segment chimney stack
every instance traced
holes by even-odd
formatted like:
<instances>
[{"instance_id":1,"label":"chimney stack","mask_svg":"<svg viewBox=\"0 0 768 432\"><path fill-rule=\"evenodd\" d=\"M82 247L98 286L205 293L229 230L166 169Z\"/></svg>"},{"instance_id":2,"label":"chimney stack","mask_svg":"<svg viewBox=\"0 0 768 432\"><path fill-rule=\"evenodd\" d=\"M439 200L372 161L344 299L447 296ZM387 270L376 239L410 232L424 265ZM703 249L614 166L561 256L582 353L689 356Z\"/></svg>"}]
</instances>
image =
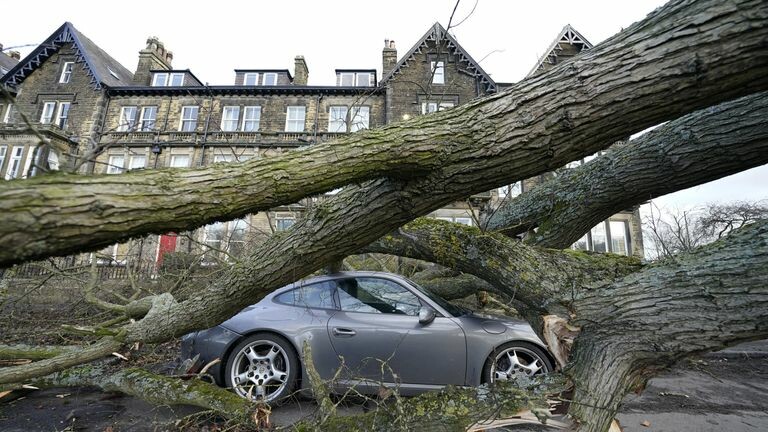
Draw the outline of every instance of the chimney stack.
<instances>
[{"instance_id":1,"label":"chimney stack","mask_svg":"<svg viewBox=\"0 0 768 432\"><path fill-rule=\"evenodd\" d=\"M295 64L293 80L293 85L301 85L306 86L308 82L308 68L305 60L303 56L297 55L295 58Z\"/></svg>"},{"instance_id":2,"label":"chimney stack","mask_svg":"<svg viewBox=\"0 0 768 432\"><path fill-rule=\"evenodd\" d=\"M139 59L134 78L134 82L139 85L150 85L152 77L150 71L153 70L168 70L172 69L172 65L173 55L171 51L166 50L163 43L156 37L152 36L147 39L145 48L139 52Z\"/></svg>"},{"instance_id":3,"label":"chimney stack","mask_svg":"<svg viewBox=\"0 0 768 432\"><path fill-rule=\"evenodd\" d=\"M382 77L386 76L386 75L392 71L397 63L397 51L395 47L395 41L393 40L385 39L384 43L384 47L382 51Z\"/></svg>"},{"instance_id":4,"label":"chimney stack","mask_svg":"<svg viewBox=\"0 0 768 432\"><path fill-rule=\"evenodd\" d=\"M16 51L9 51L8 54L10 57L18 61L20 61L20 52Z\"/></svg>"}]
</instances>

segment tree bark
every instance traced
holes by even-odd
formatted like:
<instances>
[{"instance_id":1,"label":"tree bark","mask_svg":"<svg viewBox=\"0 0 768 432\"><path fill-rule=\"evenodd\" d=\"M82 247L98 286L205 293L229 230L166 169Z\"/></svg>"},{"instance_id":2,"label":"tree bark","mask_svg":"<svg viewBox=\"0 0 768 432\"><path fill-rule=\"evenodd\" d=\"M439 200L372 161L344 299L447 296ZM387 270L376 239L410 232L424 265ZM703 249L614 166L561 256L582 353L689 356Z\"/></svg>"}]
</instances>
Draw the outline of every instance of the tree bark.
<instances>
[{"instance_id":1,"label":"tree bark","mask_svg":"<svg viewBox=\"0 0 768 432\"><path fill-rule=\"evenodd\" d=\"M636 269L637 264L613 260L623 258L616 256L540 249L497 234L479 235L474 229L440 221L420 220L402 227L396 234L383 238L369 247L369 251L395 254L432 261L473 273L503 289L519 303L516 307L552 347L552 342L562 350L560 357L568 360L570 341L563 338L575 338L574 352L565 369L576 389L572 410L583 431L605 431L612 420L624 395L632 389L641 388L648 379L660 370L689 355L711 351L740 342L768 337L768 221L756 222L713 244L663 263ZM552 333L545 331L547 321L552 322L554 316L568 326Z\"/></svg>"},{"instance_id":2,"label":"tree bark","mask_svg":"<svg viewBox=\"0 0 768 432\"><path fill-rule=\"evenodd\" d=\"M768 128L765 123L768 113L768 93L758 93L693 113L663 125L643 136L618 147L584 165L566 172L506 203L491 215L485 227L490 230L501 230L509 235L517 235L539 228L526 238L527 242L546 247L567 248L598 223L616 213L662 195L708 182L753 167L768 163Z\"/></svg>"},{"instance_id":3,"label":"tree bark","mask_svg":"<svg viewBox=\"0 0 768 432\"><path fill-rule=\"evenodd\" d=\"M249 423L251 414L255 409L255 405L227 390L195 378L185 380L155 374L140 368L128 368L114 371L99 367L83 366L36 379L32 383L38 387L69 387L92 386L98 387L105 391L122 393L140 398L148 402L160 405L191 405L214 411L227 418Z\"/></svg>"},{"instance_id":4,"label":"tree bark","mask_svg":"<svg viewBox=\"0 0 768 432\"><path fill-rule=\"evenodd\" d=\"M307 217L282 234L271 237L241 264L235 264L227 275L192 299L179 303L128 327L127 340L158 341L217 324L274 289L309 274L328 263L355 252L400 225L468 194L550 170L578 157L593 153L608 143L662 121L721 100L748 93L768 83L768 66L768 54L762 47L768 32L768 3L750 2L723 5L715 1L682 2L672 2L585 55L542 75L522 82L501 94L418 120L421 130L404 129L407 133L436 141L449 148L469 147L476 150L467 156L425 176L407 180L381 179L366 183L361 187L351 186L308 213ZM698 56L690 46L706 47L707 57ZM490 139L496 144L489 149L476 145Z\"/></svg>"},{"instance_id":5,"label":"tree bark","mask_svg":"<svg viewBox=\"0 0 768 432\"><path fill-rule=\"evenodd\" d=\"M5 222L0 228L0 241L7 246L0 250L0 266L51 256L96 249L134 236L171 231L183 231L214 221L234 218L347 183L416 169L422 193L435 193L435 200L412 213L418 215L457 199L555 169L572 160L584 157L627 135L697 109L768 88L768 55L763 44L768 34L768 6L760 0L735 0L726 4L714 0L680 1L670 3L597 47L548 72L517 84L504 92L446 111L360 134L310 150L280 158L192 170L160 170L109 177L52 176L0 184L0 214ZM326 168L338 160L341 171L354 173L331 181ZM384 231L398 226L390 223Z\"/></svg>"}]
</instances>

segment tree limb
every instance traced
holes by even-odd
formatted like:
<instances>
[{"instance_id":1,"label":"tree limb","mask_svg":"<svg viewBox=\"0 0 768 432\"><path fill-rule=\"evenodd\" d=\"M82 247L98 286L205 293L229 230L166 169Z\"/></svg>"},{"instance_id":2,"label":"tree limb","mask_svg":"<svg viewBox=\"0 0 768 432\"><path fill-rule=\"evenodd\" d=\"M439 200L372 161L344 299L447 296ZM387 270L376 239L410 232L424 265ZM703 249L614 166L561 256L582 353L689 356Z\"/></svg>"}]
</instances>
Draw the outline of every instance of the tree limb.
<instances>
[{"instance_id":1,"label":"tree limb","mask_svg":"<svg viewBox=\"0 0 768 432\"><path fill-rule=\"evenodd\" d=\"M747 169L768 163L768 127L764 124L768 114L768 93L758 93L693 113L663 125L643 136L617 147L584 165L567 171L506 203L493 214L487 223L487 229L500 230L509 235L517 235L538 228L536 232L525 238L528 242L546 247L567 248L598 223L616 213L662 195L691 187Z\"/></svg>"}]
</instances>

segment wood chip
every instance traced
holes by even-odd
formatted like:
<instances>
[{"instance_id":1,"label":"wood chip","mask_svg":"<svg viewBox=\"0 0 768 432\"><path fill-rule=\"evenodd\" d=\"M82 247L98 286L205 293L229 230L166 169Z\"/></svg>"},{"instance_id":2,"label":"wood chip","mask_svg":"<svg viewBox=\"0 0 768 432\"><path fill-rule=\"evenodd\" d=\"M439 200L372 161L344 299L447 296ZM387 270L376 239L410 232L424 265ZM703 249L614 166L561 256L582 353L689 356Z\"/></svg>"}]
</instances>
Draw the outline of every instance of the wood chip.
<instances>
[{"instance_id":1,"label":"wood chip","mask_svg":"<svg viewBox=\"0 0 768 432\"><path fill-rule=\"evenodd\" d=\"M651 421L645 420L639 424L643 425L642 426L646 427L650 427L651 423L649 422Z\"/></svg>"},{"instance_id":2,"label":"wood chip","mask_svg":"<svg viewBox=\"0 0 768 432\"><path fill-rule=\"evenodd\" d=\"M22 388L26 389L39 390L39 388L31 385L25 384L21 386L23 387Z\"/></svg>"},{"instance_id":3,"label":"wood chip","mask_svg":"<svg viewBox=\"0 0 768 432\"><path fill-rule=\"evenodd\" d=\"M125 361L128 361L128 358L125 356L117 352L113 352L112 355L121 359Z\"/></svg>"},{"instance_id":4,"label":"wood chip","mask_svg":"<svg viewBox=\"0 0 768 432\"><path fill-rule=\"evenodd\" d=\"M58 394L54 396L57 398L61 398L62 399L71 395L70 393L66 393L62 394Z\"/></svg>"},{"instance_id":5,"label":"wood chip","mask_svg":"<svg viewBox=\"0 0 768 432\"><path fill-rule=\"evenodd\" d=\"M5 391L0 391L0 399L1 399L9 394L13 392L13 390L7 390Z\"/></svg>"}]
</instances>

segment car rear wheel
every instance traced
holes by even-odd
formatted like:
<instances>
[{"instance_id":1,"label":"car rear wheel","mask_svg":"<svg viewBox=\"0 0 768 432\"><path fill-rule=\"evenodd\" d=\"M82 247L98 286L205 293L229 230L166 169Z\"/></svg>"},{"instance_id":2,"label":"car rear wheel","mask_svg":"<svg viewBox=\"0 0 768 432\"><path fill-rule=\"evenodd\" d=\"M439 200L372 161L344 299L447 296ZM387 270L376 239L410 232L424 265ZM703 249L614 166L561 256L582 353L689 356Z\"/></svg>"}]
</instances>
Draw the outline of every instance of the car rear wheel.
<instances>
[{"instance_id":1,"label":"car rear wheel","mask_svg":"<svg viewBox=\"0 0 768 432\"><path fill-rule=\"evenodd\" d=\"M499 347L492 353L483 370L483 382L493 383L497 381L508 381L520 376L524 376L531 377L548 373L555 369L550 359L542 349L530 343L514 341L504 344Z\"/></svg>"},{"instance_id":2,"label":"car rear wheel","mask_svg":"<svg viewBox=\"0 0 768 432\"><path fill-rule=\"evenodd\" d=\"M234 348L227 362L225 373L226 386L233 389L239 396L249 399L270 402L279 401L289 395L295 384L299 366L296 353L291 345L279 336L266 333L259 333L247 337Z\"/></svg>"}]
</instances>

